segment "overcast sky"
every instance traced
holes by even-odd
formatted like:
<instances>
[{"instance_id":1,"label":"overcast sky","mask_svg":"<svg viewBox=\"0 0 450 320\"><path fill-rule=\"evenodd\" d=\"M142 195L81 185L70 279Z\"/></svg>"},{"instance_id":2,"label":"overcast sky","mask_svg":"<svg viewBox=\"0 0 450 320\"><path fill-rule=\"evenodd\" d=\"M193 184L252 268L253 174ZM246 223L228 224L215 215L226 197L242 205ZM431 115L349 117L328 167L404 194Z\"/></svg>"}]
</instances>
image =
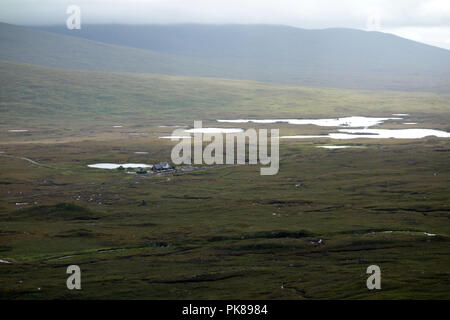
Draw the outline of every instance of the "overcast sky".
<instances>
[{"instance_id":1,"label":"overcast sky","mask_svg":"<svg viewBox=\"0 0 450 320\"><path fill-rule=\"evenodd\" d=\"M40 25L57 24L64 25L67 18L66 10L69 5L78 5L81 10L82 24L103 23L152 24L160 23L247 23L279 24L311 29L341 27L371 30L393 33L406 38L450 49L450 0L284 0L70 0L0 0L0 21L19 25Z\"/></svg>"}]
</instances>

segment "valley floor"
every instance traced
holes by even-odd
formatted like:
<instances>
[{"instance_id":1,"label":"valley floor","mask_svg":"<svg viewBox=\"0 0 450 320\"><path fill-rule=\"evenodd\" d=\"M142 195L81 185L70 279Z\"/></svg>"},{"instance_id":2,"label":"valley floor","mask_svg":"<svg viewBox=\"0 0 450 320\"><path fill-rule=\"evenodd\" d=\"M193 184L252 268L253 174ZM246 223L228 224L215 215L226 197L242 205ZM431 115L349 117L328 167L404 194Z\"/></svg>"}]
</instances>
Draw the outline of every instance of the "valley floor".
<instances>
[{"instance_id":1,"label":"valley floor","mask_svg":"<svg viewBox=\"0 0 450 320\"><path fill-rule=\"evenodd\" d=\"M149 177L130 175L120 171L87 168L87 164L105 162L153 163L170 160L171 142L150 135L134 138L119 136L69 142L45 141L26 142L25 138L9 139L0 145L0 271L0 298L9 299L448 299L450 292L450 210L448 201L450 173L449 158L450 147L448 139L430 138L414 140L359 140L349 142L364 148L328 150L315 148L330 141L284 141L280 147L280 171L276 176L259 176L259 166L243 165ZM366 286L366 268L371 265L381 266L383 289L370 291ZM82 291L68 291L66 268L70 265L79 265L82 273ZM135 154L142 150L149 154Z\"/></svg>"}]
</instances>

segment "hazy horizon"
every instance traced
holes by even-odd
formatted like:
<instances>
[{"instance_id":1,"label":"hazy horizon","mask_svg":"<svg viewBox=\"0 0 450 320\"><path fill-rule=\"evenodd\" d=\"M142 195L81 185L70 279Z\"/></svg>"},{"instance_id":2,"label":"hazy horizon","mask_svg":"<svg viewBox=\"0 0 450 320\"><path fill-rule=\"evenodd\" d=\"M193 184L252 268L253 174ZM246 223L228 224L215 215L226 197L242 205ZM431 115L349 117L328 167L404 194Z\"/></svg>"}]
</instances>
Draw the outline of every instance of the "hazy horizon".
<instances>
[{"instance_id":1,"label":"hazy horizon","mask_svg":"<svg viewBox=\"0 0 450 320\"><path fill-rule=\"evenodd\" d=\"M47 26L64 24L68 16L66 10L69 5L78 5L81 10L81 19L83 24L129 24L133 25L156 24L247 24L283 25L304 29L348 28L388 33L412 40L443 48L450 49L450 2L443 0L403 0L394 2L385 0L360 1L352 0L333 1L329 0L307 1L282 0L278 1L232 0L225 1L221 0L208 1L202 0L147 0L114 0L106 3L99 0L59 1L45 0L37 2L30 0L5 0L0 5L0 21L7 23L25 26Z\"/></svg>"},{"instance_id":2,"label":"hazy horizon","mask_svg":"<svg viewBox=\"0 0 450 320\"><path fill-rule=\"evenodd\" d=\"M404 39L414 41L423 44L431 46L437 48L446 50L450 50L450 45L447 47L438 46L434 44L420 41L396 34L384 31L359 29L346 27L335 27L313 28L307 28L299 27L288 25L280 24L258 23L205 23L189 22L183 23L178 23L84 23L84 26L152 26L193 26L195 25L204 26L264 26L285 27L311 31L330 30L336 29L351 30L363 31L370 32L376 32L393 35ZM64 23L46 24L22 25L16 24L19 26L35 28L56 27L60 27L65 26L65 21ZM0 21L0 23L6 23L8 22Z\"/></svg>"}]
</instances>

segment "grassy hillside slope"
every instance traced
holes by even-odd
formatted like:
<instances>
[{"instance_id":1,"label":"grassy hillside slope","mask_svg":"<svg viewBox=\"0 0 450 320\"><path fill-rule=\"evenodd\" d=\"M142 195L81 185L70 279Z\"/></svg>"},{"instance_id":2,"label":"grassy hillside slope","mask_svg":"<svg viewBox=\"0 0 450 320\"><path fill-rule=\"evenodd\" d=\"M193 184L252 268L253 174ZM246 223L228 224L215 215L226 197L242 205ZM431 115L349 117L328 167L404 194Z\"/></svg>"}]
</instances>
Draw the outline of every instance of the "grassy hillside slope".
<instances>
[{"instance_id":1,"label":"grassy hillside slope","mask_svg":"<svg viewBox=\"0 0 450 320\"><path fill-rule=\"evenodd\" d=\"M448 107L449 95L441 95L430 93L374 92L290 86L248 81L167 76L150 74L110 73L56 69L2 61L0 65L0 109L2 126L15 126L38 124L59 126L63 120L70 120L71 126L97 124L101 121L124 120L131 120L144 123L166 121L190 121L201 119L236 118L241 117L262 118L266 117L277 118L322 117L359 115L370 116L386 116L393 112L431 113L444 115L450 112Z\"/></svg>"}]
</instances>

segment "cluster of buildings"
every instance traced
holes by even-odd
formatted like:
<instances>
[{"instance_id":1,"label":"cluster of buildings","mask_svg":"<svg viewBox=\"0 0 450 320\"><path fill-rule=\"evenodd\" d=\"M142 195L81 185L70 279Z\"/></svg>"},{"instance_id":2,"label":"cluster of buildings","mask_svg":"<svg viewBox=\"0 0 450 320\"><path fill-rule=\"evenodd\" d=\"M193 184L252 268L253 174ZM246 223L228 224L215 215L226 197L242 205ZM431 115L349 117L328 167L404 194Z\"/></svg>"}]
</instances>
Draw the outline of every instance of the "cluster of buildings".
<instances>
[{"instance_id":1,"label":"cluster of buildings","mask_svg":"<svg viewBox=\"0 0 450 320\"><path fill-rule=\"evenodd\" d=\"M160 163L153 165L148 165L148 167L141 167L137 168L136 173L139 174L147 174L149 173L147 170L151 171L150 173L157 174L158 173L164 173L183 172L194 171L199 169L196 167L192 167L192 165L185 165L178 169L171 165L167 162L160 162ZM121 166L116 169L119 170L125 170L127 169L122 166ZM132 168L128 168L129 171ZM146 169L149 168L151 169Z\"/></svg>"},{"instance_id":2,"label":"cluster of buildings","mask_svg":"<svg viewBox=\"0 0 450 320\"><path fill-rule=\"evenodd\" d=\"M157 173L169 172L174 170L176 169L167 162L161 162L157 164L156 164L151 167L152 172ZM148 172L143 168L138 168L136 172L138 174L147 174Z\"/></svg>"}]
</instances>

